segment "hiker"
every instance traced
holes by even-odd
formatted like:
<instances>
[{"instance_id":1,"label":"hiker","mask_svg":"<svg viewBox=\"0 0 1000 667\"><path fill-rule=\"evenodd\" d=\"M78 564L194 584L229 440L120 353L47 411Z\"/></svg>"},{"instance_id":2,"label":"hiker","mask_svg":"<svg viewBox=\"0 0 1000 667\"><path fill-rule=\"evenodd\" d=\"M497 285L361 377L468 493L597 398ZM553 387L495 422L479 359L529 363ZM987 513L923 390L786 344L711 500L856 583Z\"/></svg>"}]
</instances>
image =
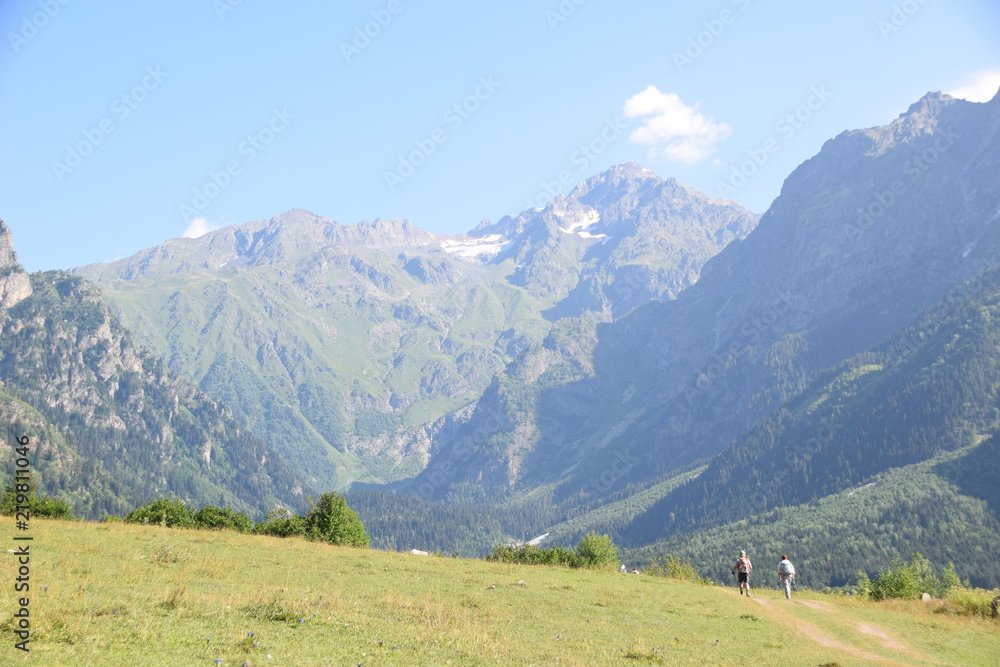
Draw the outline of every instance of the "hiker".
<instances>
[{"instance_id":1,"label":"hiker","mask_svg":"<svg viewBox=\"0 0 1000 667\"><path fill-rule=\"evenodd\" d=\"M626 566L623 562L620 567L620 573L627 573Z\"/></svg>"},{"instance_id":2,"label":"hiker","mask_svg":"<svg viewBox=\"0 0 1000 667\"><path fill-rule=\"evenodd\" d=\"M740 550L740 556L731 571L737 573L740 590L740 594L743 595L745 587L747 597L750 595L750 578L753 567L751 561L747 556L745 550Z\"/></svg>"},{"instance_id":3,"label":"hiker","mask_svg":"<svg viewBox=\"0 0 1000 667\"><path fill-rule=\"evenodd\" d=\"M792 563L789 561L787 556L783 554L778 567L778 577L785 589L786 599L790 599L791 593L792 583L795 577L795 569Z\"/></svg>"}]
</instances>

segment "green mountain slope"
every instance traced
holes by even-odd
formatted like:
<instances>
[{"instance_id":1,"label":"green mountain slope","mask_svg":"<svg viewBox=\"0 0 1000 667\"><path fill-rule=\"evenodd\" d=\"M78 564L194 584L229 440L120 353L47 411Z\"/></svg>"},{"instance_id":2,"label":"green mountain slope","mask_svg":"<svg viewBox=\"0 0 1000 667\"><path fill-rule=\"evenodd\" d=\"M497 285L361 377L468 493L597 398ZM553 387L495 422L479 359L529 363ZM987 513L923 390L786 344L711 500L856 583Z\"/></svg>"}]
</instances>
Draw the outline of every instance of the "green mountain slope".
<instances>
[{"instance_id":1,"label":"green mountain slope","mask_svg":"<svg viewBox=\"0 0 1000 667\"><path fill-rule=\"evenodd\" d=\"M726 450L735 440L821 379L827 370L869 349L906 326L967 279L997 264L1000 251L1000 96L979 105L936 93L927 95L888 126L842 133L788 177L778 198L753 232L706 263L698 281L673 300L647 304L583 337L576 349L555 346L559 354L518 358L497 381L498 392L487 392L461 430L434 439L430 464L411 487L423 496L460 498L471 492L497 498L552 486L553 502L577 504L698 464ZM435 481L435 473L448 469L447 480Z\"/></svg>"},{"instance_id":2,"label":"green mountain slope","mask_svg":"<svg viewBox=\"0 0 1000 667\"><path fill-rule=\"evenodd\" d=\"M855 583L859 569L873 576L896 558L907 559L916 551L938 564L953 562L960 577L978 586L995 587L1000 581L1000 562L995 556L1000 546L1000 523L995 493L991 502L963 492L963 486L980 470L979 463L987 463L988 477L994 481L999 468L995 437L989 444L988 462L977 460L987 454L985 442L917 464L888 470L865 480L864 484L806 503L758 513L736 513L718 527L678 535L646 546L626 550L626 558L641 565L669 553L690 560L704 575L723 582L731 579L730 569L740 548L749 550L762 585L773 585L776 568L781 554L787 554L795 562L799 584L814 588Z\"/></svg>"},{"instance_id":3,"label":"green mountain slope","mask_svg":"<svg viewBox=\"0 0 1000 667\"><path fill-rule=\"evenodd\" d=\"M1000 301L1000 269L994 269L963 286L909 327L873 350L847 361L734 443L726 452L715 459L698 479L666 496L630 528L631 540L641 542L664 535L706 527L774 507L799 505L841 491L890 468L912 464L977 443L1000 427ZM1000 459L992 458L978 467L1000 474Z\"/></svg>"},{"instance_id":4,"label":"green mountain slope","mask_svg":"<svg viewBox=\"0 0 1000 667\"><path fill-rule=\"evenodd\" d=\"M98 289L83 279L59 271L32 275L14 298L0 300L0 423L4 424L0 463L5 470L13 470L14 439L26 434L32 438L34 481L44 493L69 499L77 515L92 518L127 511L155 496L175 495L197 505L221 504L258 515L276 502L295 507L302 506L304 490L281 460L258 438L235 419L229 410L188 382L167 371L162 361L139 348L107 307ZM8 229L0 222L0 245L10 245ZM23 273L10 254L7 264L11 275Z\"/></svg>"},{"instance_id":5,"label":"green mountain slope","mask_svg":"<svg viewBox=\"0 0 1000 667\"><path fill-rule=\"evenodd\" d=\"M216 231L197 239L177 239L117 262L80 268L76 272L98 283L117 313L138 339L206 392L231 406L239 419L274 445L302 478L319 487L342 487L354 482L387 482L412 477L424 466L432 436L446 425L444 417L475 401L487 390L494 375L525 350L538 348L555 320L566 317L608 321L653 298L670 298L696 280L702 264L732 240L743 237L756 223L756 218L732 202L717 201L673 181L664 181L637 165L621 165L545 206L456 237L433 236L399 220L344 226L298 209L269 220Z\"/></svg>"}]
</instances>

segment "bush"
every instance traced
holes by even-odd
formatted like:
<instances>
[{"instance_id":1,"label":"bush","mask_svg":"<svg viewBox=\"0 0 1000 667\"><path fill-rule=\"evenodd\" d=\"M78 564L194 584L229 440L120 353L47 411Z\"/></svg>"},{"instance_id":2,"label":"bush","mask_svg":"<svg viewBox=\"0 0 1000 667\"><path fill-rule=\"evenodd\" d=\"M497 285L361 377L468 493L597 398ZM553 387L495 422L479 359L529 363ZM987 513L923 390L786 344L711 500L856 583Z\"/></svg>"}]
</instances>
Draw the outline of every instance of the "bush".
<instances>
[{"instance_id":1,"label":"bush","mask_svg":"<svg viewBox=\"0 0 1000 667\"><path fill-rule=\"evenodd\" d=\"M610 537L590 532L580 541L574 551L563 547L555 546L542 549L534 545L498 545L487 557L487 561L523 564L558 565L576 568L596 568L616 566L618 562L617 550Z\"/></svg>"},{"instance_id":2,"label":"bush","mask_svg":"<svg viewBox=\"0 0 1000 667\"><path fill-rule=\"evenodd\" d=\"M962 586L956 587L949 591L945 599L947 606L946 610L957 614L990 618L992 614L992 600L1000 594L1000 589L990 591Z\"/></svg>"},{"instance_id":3,"label":"bush","mask_svg":"<svg viewBox=\"0 0 1000 667\"><path fill-rule=\"evenodd\" d=\"M938 576L934 571L929 561L918 553L914 553L908 563L896 558L892 565L880 571L875 580L870 580L865 573L858 573L858 591L874 600L897 599L919 599L924 592L938 598L945 598L952 589L965 585L957 575L951 562Z\"/></svg>"},{"instance_id":4,"label":"bush","mask_svg":"<svg viewBox=\"0 0 1000 667\"><path fill-rule=\"evenodd\" d=\"M363 523L355 511L350 508L343 496L332 491L322 495L318 501L310 507L305 517L305 525L307 537L337 545L363 547L369 547L369 539Z\"/></svg>"},{"instance_id":5,"label":"bush","mask_svg":"<svg viewBox=\"0 0 1000 667\"><path fill-rule=\"evenodd\" d=\"M278 507L269 511L264 522L255 523L254 529L255 533L279 537L299 536L304 537L306 533L305 519L283 507Z\"/></svg>"},{"instance_id":6,"label":"bush","mask_svg":"<svg viewBox=\"0 0 1000 667\"><path fill-rule=\"evenodd\" d=\"M616 546L608 535L599 535L591 531L576 545L576 552L582 561L582 566L591 568L614 567L618 565L619 558Z\"/></svg>"},{"instance_id":7,"label":"bush","mask_svg":"<svg viewBox=\"0 0 1000 667\"><path fill-rule=\"evenodd\" d=\"M44 517L58 519L73 519L71 508L67 501L60 499L44 496L46 497L35 497L33 502L29 502L29 511L31 516L38 517Z\"/></svg>"},{"instance_id":8,"label":"bush","mask_svg":"<svg viewBox=\"0 0 1000 667\"><path fill-rule=\"evenodd\" d=\"M151 502L134 510L125 516L124 521L130 523L155 524L167 527L193 527L195 523L194 514L181 499L163 498Z\"/></svg>"},{"instance_id":9,"label":"bush","mask_svg":"<svg viewBox=\"0 0 1000 667\"><path fill-rule=\"evenodd\" d=\"M18 493L14 484L10 484L4 491L0 499L0 515L16 515L19 506L26 507L29 517L43 517L59 519L73 519L72 511L68 502L64 500L45 496L38 496L35 487L31 485L27 493ZM20 494L22 503L17 502Z\"/></svg>"},{"instance_id":10,"label":"bush","mask_svg":"<svg viewBox=\"0 0 1000 667\"><path fill-rule=\"evenodd\" d=\"M209 505L198 510L193 516L196 527L211 529L224 529L242 533L248 533L252 531L254 526L253 521L243 513L235 511L227 507L223 508Z\"/></svg>"},{"instance_id":11,"label":"bush","mask_svg":"<svg viewBox=\"0 0 1000 667\"><path fill-rule=\"evenodd\" d=\"M647 574L696 583L708 584L709 580L701 576L699 573L689 561L681 561L679 557L668 554L659 561L653 560L646 569Z\"/></svg>"},{"instance_id":12,"label":"bush","mask_svg":"<svg viewBox=\"0 0 1000 667\"><path fill-rule=\"evenodd\" d=\"M572 567L582 567L582 561L576 552L559 546L542 549L534 545L525 544L516 546L512 545L498 545L487 558L488 561L520 564L557 565Z\"/></svg>"}]
</instances>

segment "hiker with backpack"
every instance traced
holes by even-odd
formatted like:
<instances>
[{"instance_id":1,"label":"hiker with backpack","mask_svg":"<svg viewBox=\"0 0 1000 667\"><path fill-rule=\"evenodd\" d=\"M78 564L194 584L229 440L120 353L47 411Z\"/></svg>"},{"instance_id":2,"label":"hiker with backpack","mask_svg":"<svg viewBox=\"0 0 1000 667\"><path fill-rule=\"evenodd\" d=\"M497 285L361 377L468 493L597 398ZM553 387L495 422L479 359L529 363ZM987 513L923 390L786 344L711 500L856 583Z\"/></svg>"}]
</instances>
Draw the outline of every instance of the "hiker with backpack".
<instances>
[{"instance_id":1,"label":"hiker with backpack","mask_svg":"<svg viewBox=\"0 0 1000 667\"><path fill-rule=\"evenodd\" d=\"M740 590L740 594L743 595L745 587L747 597L750 596L750 578L753 567L751 561L747 556L745 550L741 550L740 555L736 563L732 569L732 572L737 573Z\"/></svg>"},{"instance_id":2,"label":"hiker with backpack","mask_svg":"<svg viewBox=\"0 0 1000 667\"><path fill-rule=\"evenodd\" d=\"M778 577L785 590L786 599L790 599L792 583L795 577L795 569L792 563L788 560L787 556L783 554L778 567Z\"/></svg>"}]
</instances>

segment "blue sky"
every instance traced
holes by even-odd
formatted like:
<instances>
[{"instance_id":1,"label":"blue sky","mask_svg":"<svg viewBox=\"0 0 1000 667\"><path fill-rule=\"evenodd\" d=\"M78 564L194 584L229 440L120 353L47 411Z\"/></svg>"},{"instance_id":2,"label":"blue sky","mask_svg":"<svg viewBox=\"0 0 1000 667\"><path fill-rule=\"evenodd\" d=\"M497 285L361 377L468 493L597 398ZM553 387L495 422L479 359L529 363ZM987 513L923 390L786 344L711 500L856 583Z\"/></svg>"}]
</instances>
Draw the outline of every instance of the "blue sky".
<instances>
[{"instance_id":1,"label":"blue sky","mask_svg":"<svg viewBox=\"0 0 1000 667\"><path fill-rule=\"evenodd\" d=\"M1000 86L1000 5L993 0L879 0L802 3L724 0L700 3L570 0L446 3L427 0L383 0L347 3L181 0L165 3L65 0L4 1L0 6L0 88L3 125L0 171L0 216L10 225L21 261L31 272L120 258L173 237L274 216L297 206L350 225L364 219L404 217L430 232L457 233L527 208L616 163L632 160L704 191L764 212L789 172L840 131L888 123L929 90L956 91L973 100ZM763 165L746 165L754 154Z\"/></svg>"}]
</instances>

